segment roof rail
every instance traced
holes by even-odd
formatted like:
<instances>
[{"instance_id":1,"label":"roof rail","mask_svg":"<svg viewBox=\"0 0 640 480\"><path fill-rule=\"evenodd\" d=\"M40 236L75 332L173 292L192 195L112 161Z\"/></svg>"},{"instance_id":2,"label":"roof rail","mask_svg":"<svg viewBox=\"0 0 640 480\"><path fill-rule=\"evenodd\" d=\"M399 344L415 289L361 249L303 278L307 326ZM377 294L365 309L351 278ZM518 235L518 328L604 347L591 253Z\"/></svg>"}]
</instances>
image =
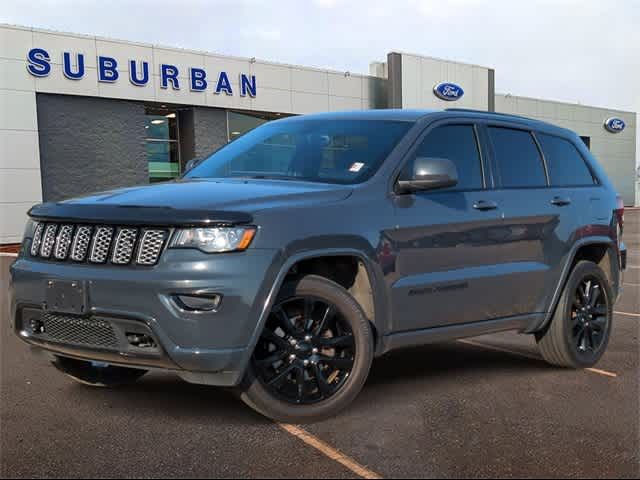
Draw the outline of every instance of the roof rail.
<instances>
[{"instance_id":1,"label":"roof rail","mask_svg":"<svg viewBox=\"0 0 640 480\"><path fill-rule=\"evenodd\" d=\"M465 113L476 113L480 114L500 116L529 121L534 121L544 123L540 120L533 118L513 114L498 112L494 112L474 109L464 108L448 108L444 110L447 111Z\"/></svg>"}]
</instances>

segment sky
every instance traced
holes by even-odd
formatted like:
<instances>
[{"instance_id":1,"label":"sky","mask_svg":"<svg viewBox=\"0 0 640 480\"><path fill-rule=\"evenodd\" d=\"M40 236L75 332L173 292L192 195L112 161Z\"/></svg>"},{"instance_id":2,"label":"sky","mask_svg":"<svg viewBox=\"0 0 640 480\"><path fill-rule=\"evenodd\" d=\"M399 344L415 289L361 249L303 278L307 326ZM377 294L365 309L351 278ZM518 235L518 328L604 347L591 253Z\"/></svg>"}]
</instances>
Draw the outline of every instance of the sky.
<instances>
[{"instance_id":1,"label":"sky","mask_svg":"<svg viewBox=\"0 0 640 480\"><path fill-rule=\"evenodd\" d=\"M370 61L384 61L389 51L401 51L477 64L496 69L496 92L571 102L640 112L640 0L209 0L97 1L83 0L1 0L0 22L109 37L274 61L368 74Z\"/></svg>"}]
</instances>

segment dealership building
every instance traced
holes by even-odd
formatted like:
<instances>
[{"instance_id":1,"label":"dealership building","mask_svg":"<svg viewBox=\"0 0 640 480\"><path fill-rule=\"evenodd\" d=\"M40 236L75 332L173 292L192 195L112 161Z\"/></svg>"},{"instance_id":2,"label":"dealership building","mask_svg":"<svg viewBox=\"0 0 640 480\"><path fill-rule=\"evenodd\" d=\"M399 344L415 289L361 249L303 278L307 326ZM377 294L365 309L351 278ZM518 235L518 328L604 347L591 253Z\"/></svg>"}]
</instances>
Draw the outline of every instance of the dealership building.
<instances>
[{"instance_id":1,"label":"dealership building","mask_svg":"<svg viewBox=\"0 0 640 480\"><path fill-rule=\"evenodd\" d=\"M260 124L284 116L316 112L382 108L467 108L521 115L554 123L578 132L603 165L628 206L636 203L636 113L499 94L495 92L495 71L490 68L392 51L383 61L371 62L369 75L291 65L139 43L0 24L0 245L20 242L27 211L34 203L61 199L122 186L168 180L180 174L189 160L202 157Z\"/></svg>"}]
</instances>

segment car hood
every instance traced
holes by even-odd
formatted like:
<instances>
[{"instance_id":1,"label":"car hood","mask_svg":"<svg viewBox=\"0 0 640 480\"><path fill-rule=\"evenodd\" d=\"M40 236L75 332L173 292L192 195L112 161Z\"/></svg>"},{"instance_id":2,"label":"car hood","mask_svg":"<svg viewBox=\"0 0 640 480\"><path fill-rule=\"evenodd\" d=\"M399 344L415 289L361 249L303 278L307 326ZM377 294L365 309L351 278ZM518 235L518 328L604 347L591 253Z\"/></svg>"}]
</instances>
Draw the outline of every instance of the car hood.
<instances>
[{"instance_id":1,"label":"car hood","mask_svg":"<svg viewBox=\"0 0 640 480\"><path fill-rule=\"evenodd\" d=\"M217 223L251 223L252 214L261 210L339 201L348 197L353 189L349 186L294 181L223 179L213 180L193 179L135 187L118 189L60 202L50 202L35 206L29 213L32 218L62 221L80 221L94 223L111 223L153 225L197 225Z\"/></svg>"}]
</instances>

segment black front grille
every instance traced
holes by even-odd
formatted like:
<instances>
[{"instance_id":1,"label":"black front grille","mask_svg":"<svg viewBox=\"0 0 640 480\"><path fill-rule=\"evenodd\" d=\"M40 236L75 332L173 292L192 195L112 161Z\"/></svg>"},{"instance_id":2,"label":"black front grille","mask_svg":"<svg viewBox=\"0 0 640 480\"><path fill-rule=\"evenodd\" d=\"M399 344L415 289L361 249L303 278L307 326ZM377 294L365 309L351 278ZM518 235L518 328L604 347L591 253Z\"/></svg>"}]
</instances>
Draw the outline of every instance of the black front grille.
<instances>
[{"instance_id":1,"label":"black front grille","mask_svg":"<svg viewBox=\"0 0 640 480\"><path fill-rule=\"evenodd\" d=\"M144 266L152 266L157 263L169 237L169 229L62 224L41 222L36 225L30 251L32 256L60 261L87 262L99 264L129 265L133 263Z\"/></svg>"},{"instance_id":2,"label":"black front grille","mask_svg":"<svg viewBox=\"0 0 640 480\"><path fill-rule=\"evenodd\" d=\"M115 332L111 324L105 320L67 315L49 313L45 313L42 318L42 327L41 332L36 332L37 336L48 341L74 345L117 350L119 345Z\"/></svg>"}]
</instances>

